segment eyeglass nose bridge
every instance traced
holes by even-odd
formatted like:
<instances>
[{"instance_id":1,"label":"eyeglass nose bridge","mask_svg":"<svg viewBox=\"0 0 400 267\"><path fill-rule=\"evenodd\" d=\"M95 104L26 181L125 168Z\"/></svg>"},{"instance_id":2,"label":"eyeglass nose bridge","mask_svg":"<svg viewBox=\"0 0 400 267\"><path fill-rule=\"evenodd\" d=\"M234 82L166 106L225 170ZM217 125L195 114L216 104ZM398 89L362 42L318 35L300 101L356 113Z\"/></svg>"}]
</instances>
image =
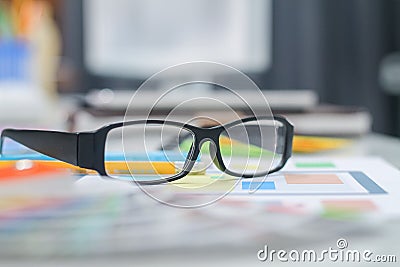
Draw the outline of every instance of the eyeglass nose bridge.
<instances>
[{"instance_id":1,"label":"eyeglass nose bridge","mask_svg":"<svg viewBox=\"0 0 400 267\"><path fill-rule=\"evenodd\" d=\"M217 143L218 141L219 136L221 132L221 129L217 128L211 129L213 128L200 128L198 132L196 134L196 139L198 140L198 144L201 145L205 142L210 141Z\"/></svg>"},{"instance_id":2,"label":"eyeglass nose bridge","mask_svg":"<svg viewBox=\"0 0 400 267\"><path fill-rule=\"evenodd\" d=\"M206 142L210 142L214 147L215 154L216 152L216 148L219 136L219 131L215 131L215 129L200 129L202 130L198 132L195 137L195 143L194 141L196 155L192 155L197 157L200 152L202 147ZM214 156L210 154L210 156L214 159L215 155Z\"/></svg>"},{"instance_id":3,"label":"eyeglass nose bridge","mask_svg":"<svg viewBox=\"0 0 400 267\"><path fill-rule=\"evenodd\" d=\"M219 137L221 133L221 129L203 129L197 133L196 139L194 143L194 152L192 156L192 160L196 160L200 153L202 147L206 142L210 142L209 153L212 160L212 161L216 167L222 171L226 169L222 161L222 159L218 151L219 151Z\"/></svg>"},{"instance_id":4,"label":"eyeglass nose bridge","mask_svg":"<svg viewBox=\"0 0 400 267\"><path fill-rule=\"evenodd\" d=\"M215 146L215 150L218 145L219 136L221 132L221 130L219 129L213 129L203 128L196 134L196 138L195 145L198 147L196 147L200 153L200 151L202 146L205 142L209 142ZM214 155L209 155L212 156Z\"/></svg>"}]
</instances>

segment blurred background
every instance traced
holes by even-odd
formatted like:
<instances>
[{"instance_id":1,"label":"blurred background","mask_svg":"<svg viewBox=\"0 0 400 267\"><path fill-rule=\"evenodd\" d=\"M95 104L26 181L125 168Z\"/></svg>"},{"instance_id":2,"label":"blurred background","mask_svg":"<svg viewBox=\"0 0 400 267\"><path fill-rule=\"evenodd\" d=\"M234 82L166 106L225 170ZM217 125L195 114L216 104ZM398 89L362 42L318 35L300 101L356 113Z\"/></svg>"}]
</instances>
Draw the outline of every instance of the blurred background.
<instances>
[{"instance_id":1,"label":"blurred background","mask_svg":"<svg viewBox=\"0 0 400 267\"><path fill-rule=\"evenodd\" d=\"M45 1L23 0L1 0L0 8L0 93L5 95L5 81L10 78L15 79L35 80L39 87L63 95L86 93L93 89L109 88L116 89L137 89L144 80L154 73L170 65L193 60L209 60L228 64L248 74L262 90L307 89L316 92L320 102L348 106L366 107L373 117L372 131L400 136L400 110L397 53L400 48L400 2L395 0L309 0L297 1L283 0L221 1L203 0L184 1L96 0L49 0ZM33 78L22 77L22 73L10 73L10 63L18 71L18 61L25 62L30 50L33 55Z\"/></svg>"}]
</instances>

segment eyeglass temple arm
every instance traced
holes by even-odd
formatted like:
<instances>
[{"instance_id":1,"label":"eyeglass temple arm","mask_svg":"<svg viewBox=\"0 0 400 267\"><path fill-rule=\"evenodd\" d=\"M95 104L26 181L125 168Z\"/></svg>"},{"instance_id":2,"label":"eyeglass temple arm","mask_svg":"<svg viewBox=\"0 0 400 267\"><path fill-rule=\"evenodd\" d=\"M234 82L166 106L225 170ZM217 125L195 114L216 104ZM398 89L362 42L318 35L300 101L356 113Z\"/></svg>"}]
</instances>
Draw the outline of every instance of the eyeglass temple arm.
<instances>
[{"instance_id":1,"label":"eyeglass temple arm","mask_svg":"<svg viewBox=\"0 0 400 267\"><path fill-rule=\"evenodd\" d=\"M27 147L43 154L54 158L74 165L78 165L78 133L72 133L51 131L29 130L6 129L1 133L0 144L0 156L3 152L3 146L4 138L9 138Z\"/></svg>"}]
</instances>

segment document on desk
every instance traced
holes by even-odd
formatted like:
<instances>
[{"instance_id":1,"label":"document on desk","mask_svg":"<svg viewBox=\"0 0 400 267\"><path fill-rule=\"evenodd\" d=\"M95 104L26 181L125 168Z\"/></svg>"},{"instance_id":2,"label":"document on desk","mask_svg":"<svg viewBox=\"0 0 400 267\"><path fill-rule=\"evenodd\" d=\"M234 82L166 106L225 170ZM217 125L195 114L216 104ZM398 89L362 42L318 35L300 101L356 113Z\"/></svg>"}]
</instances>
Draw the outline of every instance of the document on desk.
<instances>
[{"instance_id":1,"label":"document on desk","mask_svg":"<svg viewBox=\"0 0 400 267\"><path fill-rule=\"evenodd\" d=\"M327 158L319 157L297 157L292 158L280 172L257 178L238 180L223 174L211 165L204 175L189 175L182 179L171 183L158 186L156 190L160 190L170 194L170 202L183 196L190 203L191 198L214 195L225 196L219 201L228 200L238 201L242 203L257 202L266 206L268 210L281 212L305 213L315 215L343 216L352 215L363 216L367 214L400 215L400 171L383 160L376 157ZM80 182L81 186L86 183L93 184L101 181L94 181L90 176ZM109 190L108 182L103 190ZM125 188L131 185L120 185ZM101 186L97 188L101 190Z\"/></svg>"},{"instance_id":2,"label":"document on desk","mask_svg":"<svg viewBox=\"0 0 400 267\"><path fill-rule=\"evenodd\" d=\"M217 197L224 195L223 199L239 201L243 204L251 202L260 202L272 211L280 211L297 213L299 212L314 215L326 215L339 217L351 215L356 216L362 216L370 214L395 215L400 215L400 209L398 205L400 198L400 171L393 167L382 159L374 157L352 158L333 158L293 157L280 172L263 177L238 180L222 173L211 165L204 175L189 175L177 181L159 186L161 190L170 193L172 197L168 202L176 204L175 199L181 198L184 194L184 200L188 203L178 202L183 206L191 203L192 198L208 197L213 195Z\"/></svg>"},{"instance_id":3,"label":"document on desk","mask_svg":"<svg viewBox=\"0 0 400 267\"><path fill-rule=\"evenodd\" d=\"M351 158L333 158L293 157L280 173L270 175L265 178L255 178L250 181L243 179L235 188L229 196L256 201L280 200L282 210L288 210L287 207L299 207L298 211L326 215L338 216L354 214L377 213L384 215L400 215L400 171L383 160L375 157ZM280 210L276 205L273 210ZM294 208L290 209L295 212Z\"/></svg>"}]
</instances>

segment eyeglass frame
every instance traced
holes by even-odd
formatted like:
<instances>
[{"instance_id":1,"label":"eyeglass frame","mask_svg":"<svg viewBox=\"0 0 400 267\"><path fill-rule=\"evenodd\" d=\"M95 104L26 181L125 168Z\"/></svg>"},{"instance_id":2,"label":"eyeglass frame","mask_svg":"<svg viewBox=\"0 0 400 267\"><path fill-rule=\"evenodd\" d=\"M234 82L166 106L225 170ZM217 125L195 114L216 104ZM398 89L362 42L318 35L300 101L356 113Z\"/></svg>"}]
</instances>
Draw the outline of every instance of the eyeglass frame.
<instances>
[{"instance_id":1,"label":"eyeglass frame","mask_svg":"<svg viewBox=\"0 0 400 267\"><path fill-rule=\"evenodd\" d=\"M93 170L98 172L102 176L112 178L107 174L105 166L105 152L107 136L110 131L117 128L139 124L154 124L174 126L187 130L192 133L194 138L193 143L184 165L182 171L170 177L151 181L134 181L139 184L150 185L171 182L182 178L189 174L200 152L202 144L207 141L212 141L216 147L215 156L213 162L219 170L229 175L244 178L252 178L267 175L278 171L283 168L286 163L291 156L294 131L293 125L282 116L261 116L257 117L249 117L234 121L229 123L208 128L198 127L190 124L165 120L157 120L153 119L119 122L107 125L93 131L77 132L76 133L42 130L14 129L4 129L1 134L0 139L0 155L2 154L4 138L9 138L31 149L43 154L59 160L79 167ZM267 119L280 122L286 129L284 146L282 158L278 166L271 170L254 174L238 174L227 169L223 161L220 149L219 138L225 129L247 122L261 120Z\"/></svg>"}]
</instances>

